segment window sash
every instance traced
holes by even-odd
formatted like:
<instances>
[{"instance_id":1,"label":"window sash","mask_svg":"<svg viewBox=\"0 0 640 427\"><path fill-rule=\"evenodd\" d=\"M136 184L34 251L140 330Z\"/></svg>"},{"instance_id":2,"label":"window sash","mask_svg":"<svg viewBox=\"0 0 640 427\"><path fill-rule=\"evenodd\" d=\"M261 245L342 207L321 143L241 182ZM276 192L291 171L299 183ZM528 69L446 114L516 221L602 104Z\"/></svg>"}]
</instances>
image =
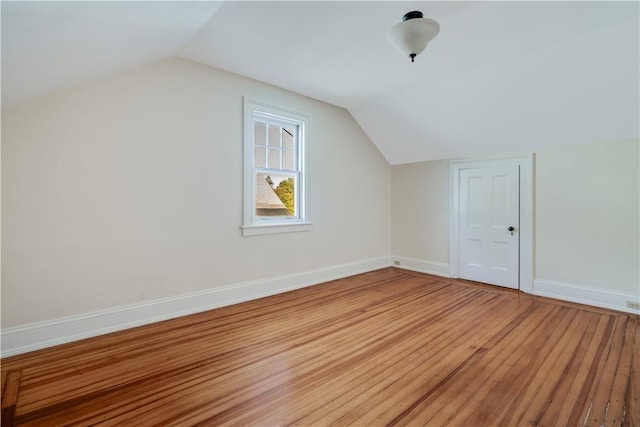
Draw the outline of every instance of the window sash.
<instances>
[{"instance_id":1,"label":"window sash","mask_svg":"<svg viewBox=\"0 0 640 427\"><path fill-rule=\"evenodd\" d=\"M254 168L277 169L295 172L299 171L300 158L297 156L300 137L300 125L293 123L279 123L275 124L267 119L254 117L254 160L253 164ZM293 134L291 137L291 148L285 148L286 128L290 128ZM278 144L272 143L272 134L271 129L276 129ZM257 130L263 125L265 129Z\"/></svg>"},{"instance_id":2,"label":"window sash","mask_svg":"<svg viewBox=\"0 0 640 427\"><path fill-rule=\"evenodd\" d=\"M293 220L300 220L300 182L301 170L297 167L301 162L298 155L300 143L300 132L301 124L291 120L285 120L266 117L260 112L253 112L253 134L254 156L253 165L256 187L254 191L254 222ZM258 197L266 197L264 188L260 188L258 184L262 184L259 175L276 176L289 176L294 178L293 200L293 213L282 214L282 209L260 207ZM293 150L283 150L283 134L286 127L293 128ZM291 152L293 156L293 169L283 167L284 152ZM264 125L264 141L256 142L259 125ZM255 154L257 150L264 150L264 162L261 157L258 165ZM277 193L277 185L272 188ZM266 213L270 211L274 213Z\"/></svg>"}]
</instances>

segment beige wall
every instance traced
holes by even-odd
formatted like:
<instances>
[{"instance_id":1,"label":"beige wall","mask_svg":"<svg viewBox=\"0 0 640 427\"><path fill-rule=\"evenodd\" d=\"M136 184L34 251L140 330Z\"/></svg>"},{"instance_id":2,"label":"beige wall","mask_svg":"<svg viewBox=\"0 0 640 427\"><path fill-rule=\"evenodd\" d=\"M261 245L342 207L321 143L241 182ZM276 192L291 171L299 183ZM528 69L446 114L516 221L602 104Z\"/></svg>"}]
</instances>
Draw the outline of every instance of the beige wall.
<instances>
[{"instance_id":1,"label":"beige wall","mask_svg":"<svg viewBox=\"0 0 640 427\"><path fill-rule=\"evenodd\" d=\"M544 150L536 154L535 168L534 267L534 278L582 286L636 294L640 294L639 251L639 140L582 145ZM448 263L449 168L446 160L394 166L391 173L392 187L392 255Z\"/></svg>"},{"instance_id":2,"label":"beige wall","mask_svg":"<svg viewBox=\"0 0 640 427\"><path fill-rule=\"evenodd\" d=\"M431 262L449 263L449 161L433 161L401 165L392 167L391 180L391 219L392 227L391 250L392 255L408 257Z\"/></svg>"},{"instance_id":3,"label":"beige wall","mask_svg":"<svg viewBox=\"0 0 640 427\"><path fill-rule=\"evenodd\" d=\"M639 209L639 142L636 140L583 145L574 147L540 151L536 156L536 278L640 294Z\"/></svg>"},{"instance_id":4,"label":"beige wall","mask_svg":"<svg viewBox=\"0 0 640 427\"><path fill-rule=\"evenodd\" d=\"M222 71L181 60L167 60L108 79L28 102L2 111L2 322L3 328L243 282L388 255L390 244L390 167L346 110ZM242 109L243 95L312 115L312 131L309 146L309 218L317 224L311 232L241 237L242 205Z\"/></svg>"}]
</instances>

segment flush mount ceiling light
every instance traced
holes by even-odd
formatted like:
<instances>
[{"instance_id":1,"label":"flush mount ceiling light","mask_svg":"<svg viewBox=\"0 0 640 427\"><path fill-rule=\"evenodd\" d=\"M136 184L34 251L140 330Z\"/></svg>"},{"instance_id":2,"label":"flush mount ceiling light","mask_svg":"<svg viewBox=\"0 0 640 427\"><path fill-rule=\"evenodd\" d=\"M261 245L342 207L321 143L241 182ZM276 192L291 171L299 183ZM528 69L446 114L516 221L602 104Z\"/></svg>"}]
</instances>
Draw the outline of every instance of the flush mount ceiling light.
<instances>
[{"instance_id":1,"label":"flush mount ceiling light","mask_svg":"<svg viewBox=\"0 0 640 427\"><path fill-rule=\"evenodd\" d=\"M427 18L423 18L423 13L419 11L413 11L405 14L402 22L395 25L390 29L387 35L388 42L403 53L411 58L411 62L414 62L415 57L423 51L431 40L439 33L440 25L434 20Z\"/></svg>"}]
</instances>

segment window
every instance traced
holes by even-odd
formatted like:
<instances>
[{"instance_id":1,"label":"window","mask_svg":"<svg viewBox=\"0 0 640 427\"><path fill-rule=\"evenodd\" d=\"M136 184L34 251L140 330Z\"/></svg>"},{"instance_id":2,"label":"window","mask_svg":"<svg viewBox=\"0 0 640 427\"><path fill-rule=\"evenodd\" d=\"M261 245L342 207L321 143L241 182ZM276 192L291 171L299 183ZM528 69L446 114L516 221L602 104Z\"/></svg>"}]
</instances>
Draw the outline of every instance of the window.
<instances>
[{"instance_id":1,"label":"window","mask_svg":"<svg viewBox=\"0 0 640 427\"><path fill-rule=\"evenodd\" d=\"M306 220L305 149L308 141L309 123L309 116L245 98L244 108L244 210L243 235L266 234L309 230L312 224Z\"/></svg>"}]
</instances>

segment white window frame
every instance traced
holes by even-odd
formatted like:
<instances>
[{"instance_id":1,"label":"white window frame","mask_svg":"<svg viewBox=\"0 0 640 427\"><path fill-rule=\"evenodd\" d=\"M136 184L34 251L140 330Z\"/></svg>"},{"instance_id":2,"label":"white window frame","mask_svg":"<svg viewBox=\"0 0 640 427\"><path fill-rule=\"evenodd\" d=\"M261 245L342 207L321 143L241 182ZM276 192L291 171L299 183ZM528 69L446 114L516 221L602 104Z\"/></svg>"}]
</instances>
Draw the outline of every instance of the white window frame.
<instances>
[{"instance_id":1,"label":"white window frame","mask_svg":"<svg viewBox=\"0 0 640 427\"><path fill-rule=\"evenodd\" d=\"M313 223L308 220L307 201L308 197L306 173L307 167L307 152L311 117L307 114L301 113L253 99L244 97L244 195L243 224L241 228L243 236L305 231L311 230ZM296 216L280 216L272 218L262 218L256 216L256 170L254 160L254 121L256 117L269 118L277 122L284 122L298 126L297 168L298 182L295 189L296 193Z\"/></svg>"}]
</instances>

